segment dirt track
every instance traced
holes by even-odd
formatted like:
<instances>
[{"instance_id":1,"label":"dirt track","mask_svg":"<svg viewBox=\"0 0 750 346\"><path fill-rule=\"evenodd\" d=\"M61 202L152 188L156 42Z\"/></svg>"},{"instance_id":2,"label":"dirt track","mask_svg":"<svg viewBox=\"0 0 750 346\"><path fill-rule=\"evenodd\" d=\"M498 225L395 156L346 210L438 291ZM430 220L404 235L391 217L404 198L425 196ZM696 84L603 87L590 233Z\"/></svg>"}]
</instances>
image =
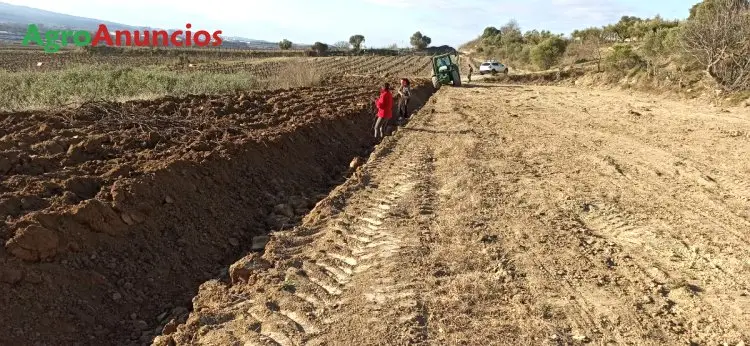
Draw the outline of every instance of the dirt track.
<instances>
[{"instance_id":1,"label":"dirt track","mask_svg":"<svg viewBox=\"0 0 750 346\"><path fill-rule=\"evenodd\" d=\"M668 345L735 345L750 342L750 178L749 145L750 113L742 109L721 110L709 106L613 92L549 87L478 85L462 88L442 88L408 125L379 146L371 160L309 213L300 228L275 234L262 257L253 253L233 266L234 285L212 280L202 286L189 321L169 336L160 336L154 344L203 345L354 345L389 344L471 345L610 344Z\"/></svg>"}]
</instances>

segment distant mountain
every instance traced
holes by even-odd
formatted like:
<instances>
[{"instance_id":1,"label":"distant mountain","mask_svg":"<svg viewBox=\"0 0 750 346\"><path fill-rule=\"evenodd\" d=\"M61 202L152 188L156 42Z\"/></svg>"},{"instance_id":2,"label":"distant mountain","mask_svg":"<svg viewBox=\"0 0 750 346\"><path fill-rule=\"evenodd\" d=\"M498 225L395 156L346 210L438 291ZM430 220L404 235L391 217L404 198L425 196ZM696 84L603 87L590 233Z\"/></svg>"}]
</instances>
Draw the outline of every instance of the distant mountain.
<instances>
[{"instance_id":1,"label":"distant mountain","mask_svg":"<svg viewBox=\"0 0 750 346\"><path fill-rule=\"evenodd\" d=\"M28 24L39 24L44 31L48 28L55 29L82 30L97 31L99 24L105 24L110 31L119 30L148 30L161 29L142 26L136 26L90 18L69 15L23 6L0 2L0 41L20 41L24 37L16 34L25 34ZM246 47L252 49L278 49L278 43L237 37L223 37L226 42L230 42L232 47ZM166 29L172 31L178 29Z\"/></svg>"},{"instance_id":2,"label":"distant mountain","mask_svg":"<svg viewBox=\"0 0 750 346\"><path fill-rule=\"evenodd\" d=\"M95 31L99 24L106 24L109 29L118 29L133 30L143 28L130 25L94 19L63 14L24 6L16 5L0 2L0 23L5 24L13 24L21 26L25 29L28 24L42 24L47 27L66 29L77 29Z\"/></svg>"}]
</instances>

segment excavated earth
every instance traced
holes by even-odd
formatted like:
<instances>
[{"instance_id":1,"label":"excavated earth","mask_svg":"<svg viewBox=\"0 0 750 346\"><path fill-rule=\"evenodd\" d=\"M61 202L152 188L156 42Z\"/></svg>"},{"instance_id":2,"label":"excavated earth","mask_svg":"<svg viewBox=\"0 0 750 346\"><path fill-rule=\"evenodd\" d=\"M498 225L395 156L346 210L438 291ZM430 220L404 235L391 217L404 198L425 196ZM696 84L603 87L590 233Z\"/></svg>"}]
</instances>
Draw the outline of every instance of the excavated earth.
<instances>
[{"instance_id":1,"label":"excavated earth","mask_svg":"<svg viewBox=\"0 0 750 346\"><path fill-rule=\"evenodd\" d=\"M351 77L327 81L326 86L214 96L196 95L119 103L89 103L76 108L48 112L0 113L0 241L0 322L4 330L0 335L1 345L148 345L168 321L185 319L200 283L225 275L227 266L251 250L253 243L269 232L292 227L319 201L346 178L353 157L368 155L372 149L373 102L384 79L376 77ZM434 91L427 80L415 80L415 107L426 100Z\"/></svg>"},{"instance_id":2,"label":"excavated earth","mask_svg":"<svg viewBox=\"0 0 750 346\"><path fill-rule=\"evenodd\" d=\"M153 345L590 345L746 345L750 340L750 159L750 112L744 108L720 108L689 101L673 101L649 95L555 87L470 84L462 88L442 88L408 124L376 147L369 160L314 208L297 227L273 233L263 252L252 252L229 267L229 278L211 280L202 284L187 320L171 319Z\"/></svg>"}]
</instances>

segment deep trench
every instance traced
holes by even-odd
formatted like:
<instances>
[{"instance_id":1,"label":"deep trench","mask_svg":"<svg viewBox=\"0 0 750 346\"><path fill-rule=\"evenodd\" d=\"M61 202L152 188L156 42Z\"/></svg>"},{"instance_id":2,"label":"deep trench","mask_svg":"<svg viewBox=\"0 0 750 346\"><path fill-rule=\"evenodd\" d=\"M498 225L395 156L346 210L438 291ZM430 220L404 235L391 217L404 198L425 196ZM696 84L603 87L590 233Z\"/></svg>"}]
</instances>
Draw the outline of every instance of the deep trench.
<instances>
[{"instance_id":1,"label":"deep trench","mask_svg":"<svg viewBox=\"0 0 750 346\"><path fill-rule=\"evenodd\" d=\"M0 319L12 333L0 333L0 345L53 345L64 344L87 345L148 345L167 321L183 319L192 307L191 301L204 281L213 279L226 280L228 266L251 251L253 237L297 225L319 200L348 178L350 160L358 156L366 159L378 143L373 137L373 116L366 106L359 113L342 115L333 119L315 119L283 136L265 141L251 142L230 152L228 156L212 156L201 162L175 161L166 168L138 180L129 187L135 208L147 211L148 219L123 236L94 235L92 251L66 253L59 262L41 264L45 284L18 286L6 293L7 303L0 310ZM431 86L414 88L410 111L413 115L426 103L435 91Z\"/></svg>"}]
</instances>

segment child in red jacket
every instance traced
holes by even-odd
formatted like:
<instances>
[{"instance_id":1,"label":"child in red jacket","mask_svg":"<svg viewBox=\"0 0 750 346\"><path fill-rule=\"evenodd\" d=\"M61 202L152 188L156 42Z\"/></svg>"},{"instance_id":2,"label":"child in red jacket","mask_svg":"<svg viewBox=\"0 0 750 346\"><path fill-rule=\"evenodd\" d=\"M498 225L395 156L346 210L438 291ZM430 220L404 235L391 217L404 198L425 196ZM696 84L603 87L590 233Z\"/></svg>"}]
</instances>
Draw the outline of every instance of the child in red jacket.
<instances>
[{"instance_id":1,"label":"child in red jacket","mask_svg":"<svg viewBox=\"0 0 750 346\"><path fill-rule=\"evenodd\" d=\"M389 121L392 117L393 97L390 91L390 87L389 83L385 83L381 91L379 99L376 102L376 106L378 110L376 123L375 124L375 138L380 138L384 137L384 133Z\"/></svg>"}]
</instances>

